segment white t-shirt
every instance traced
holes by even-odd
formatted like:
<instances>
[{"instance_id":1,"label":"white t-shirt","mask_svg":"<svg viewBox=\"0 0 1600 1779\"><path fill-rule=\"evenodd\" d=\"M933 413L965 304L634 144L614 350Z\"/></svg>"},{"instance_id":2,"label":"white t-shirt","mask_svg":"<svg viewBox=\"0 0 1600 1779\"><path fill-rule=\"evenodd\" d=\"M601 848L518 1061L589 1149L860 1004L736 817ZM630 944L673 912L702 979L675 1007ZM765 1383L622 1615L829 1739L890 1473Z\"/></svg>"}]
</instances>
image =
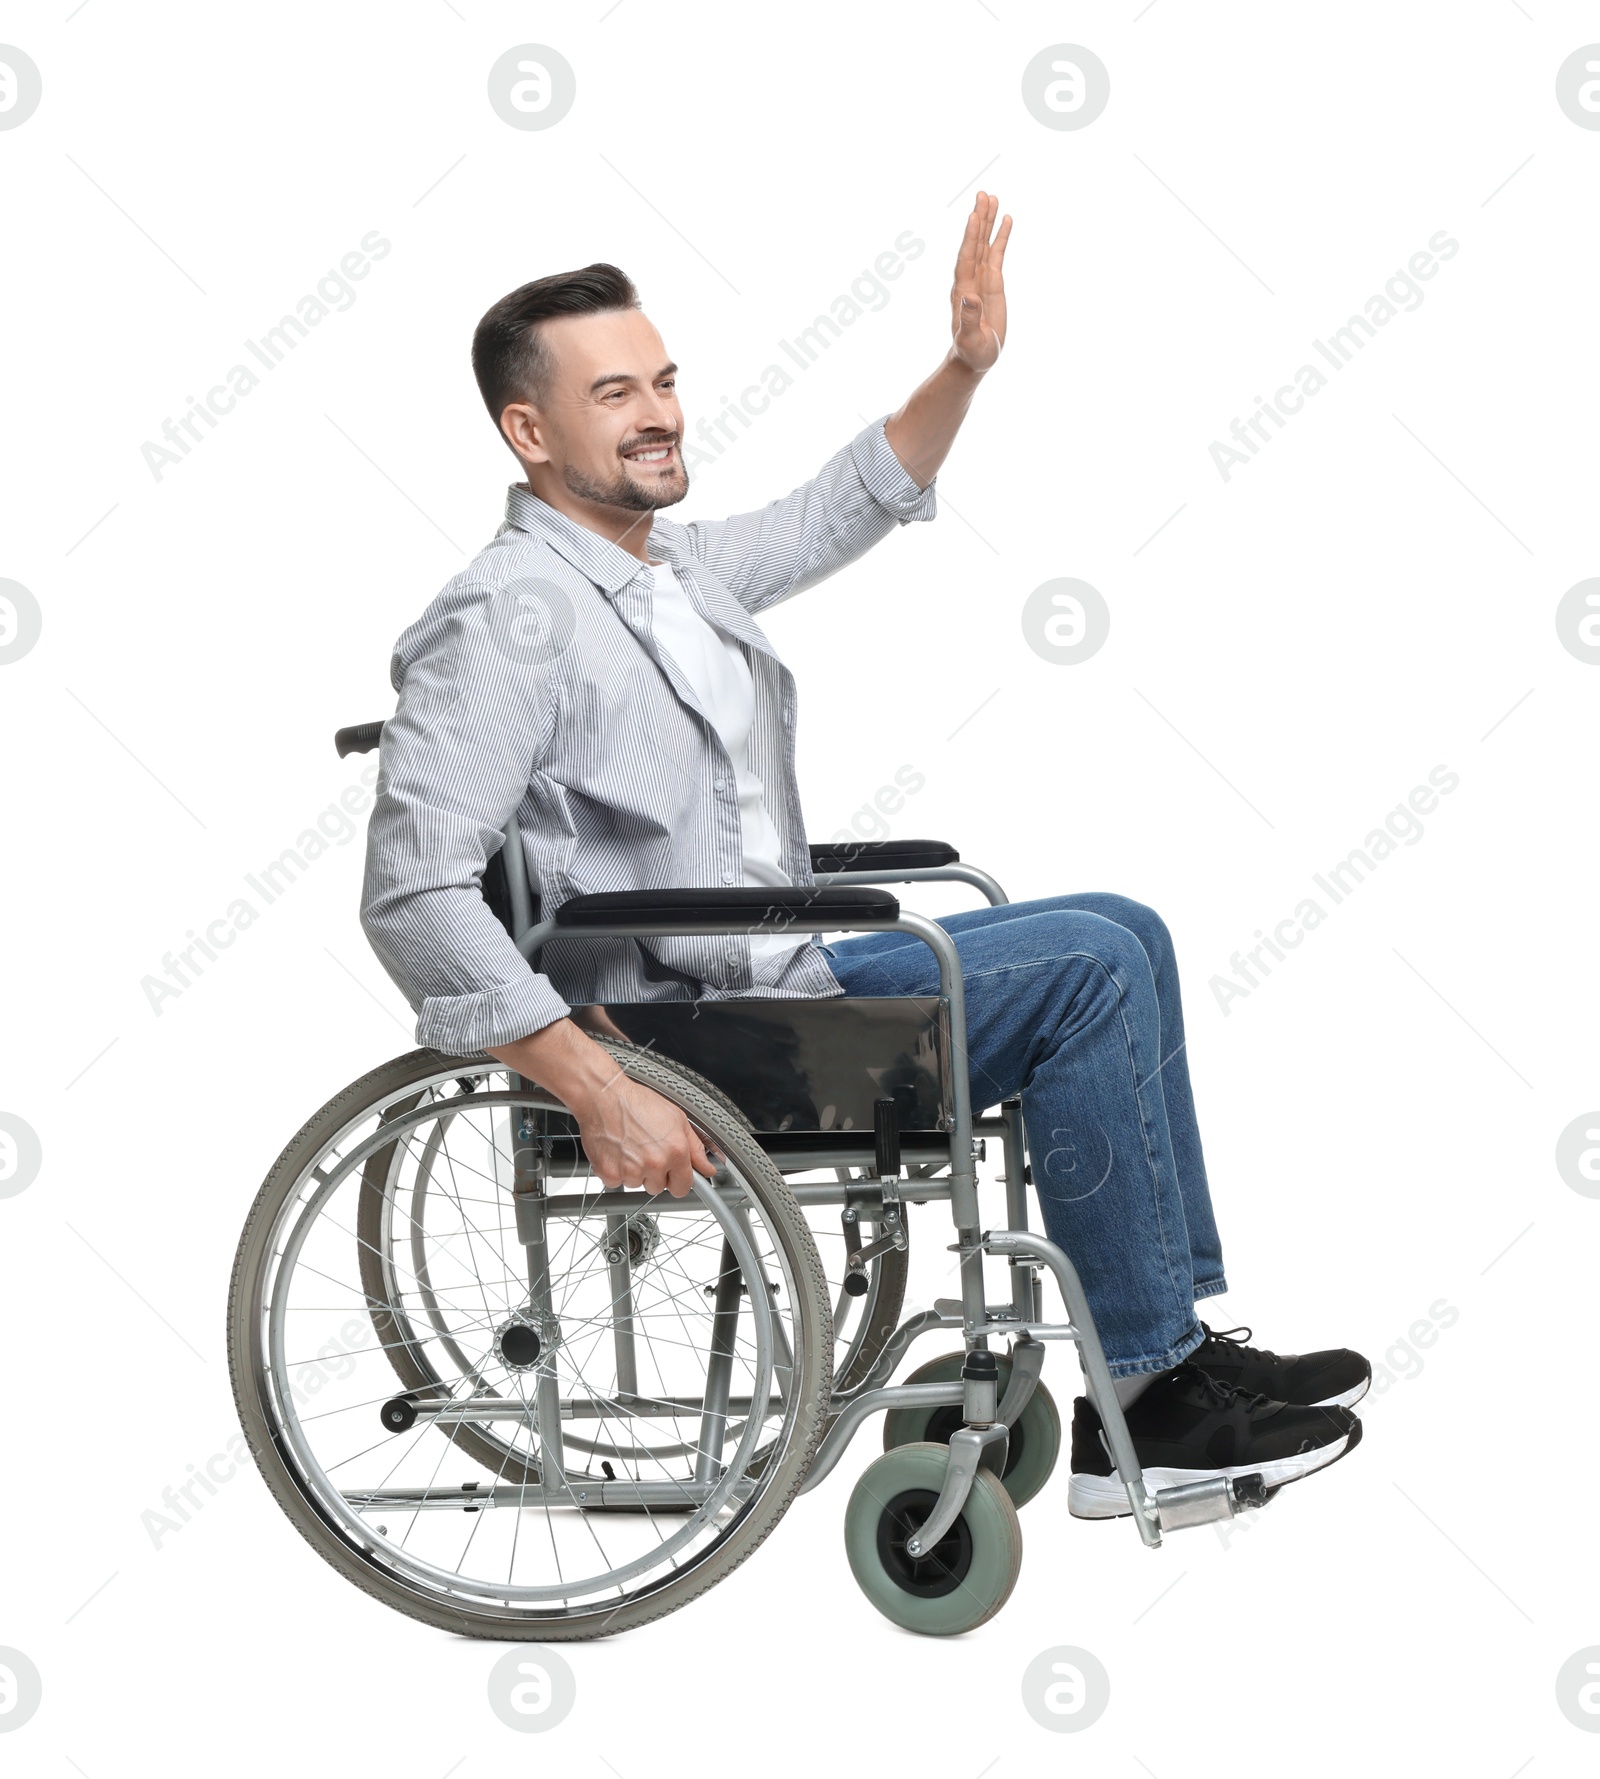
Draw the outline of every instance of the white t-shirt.
<instances>
[{"instance_id":1,"label":"white t-shirt","mask_svg":"<svg viewBox=\"0 0 1600 1779\"><path fill-rule=\"evenodd\" d=\"M781 865L781 839L763 801L763 785L749 767L749 734L754 718L754 681L741 645L717 632L697 610L669 563L652 563L653 589L652 626L657 643L682 673L720 738L734 769L742 831L743 881L749 886L786 887L793 881ZM750 937L754 981L768 987L776 982L788 958L806 941L781 934L757 934Z\"/></svg>"}]
</instances>

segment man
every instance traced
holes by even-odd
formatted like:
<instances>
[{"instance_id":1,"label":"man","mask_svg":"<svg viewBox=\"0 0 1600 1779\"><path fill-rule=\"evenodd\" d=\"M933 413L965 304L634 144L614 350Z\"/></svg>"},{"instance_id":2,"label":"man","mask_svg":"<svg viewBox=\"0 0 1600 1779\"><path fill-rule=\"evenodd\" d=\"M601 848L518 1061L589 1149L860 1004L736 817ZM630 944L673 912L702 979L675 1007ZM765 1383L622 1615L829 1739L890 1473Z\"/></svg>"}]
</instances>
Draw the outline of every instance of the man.
<instances>
[{"instance_id":1,"label":"man","mask_svg":"<svg viewBox=\"0 0 1600 1779\"><path fill-rule=\"evenodd\" d=\"M980 191L957 256L949 352L897 412L867 427L807 484L755 513L683 526L659 516L688 493L674 365L626 277L605 263L532 282L495 304L476 329L472 363L489 412L521 467L501 531L399 640L392 669L400 704L382 735L382 775L369 835L363 921L373 948L418 1013L418 1041L455 1055L483 1050L556 1093L575 1115L600 1181L681 1195L713 1165L681 1110L625 1076L572 1016L609 1000L935 993L933 954L905 934L866 935L828 947L797 935L551 942L533 972L481 897L483 867L515 814L546 915L575 894L632 887L808 884L811 877L794 767L795 686L753 616L846 566L901 525L935 516L934 478L1007 332L1002 264L1012 222ZM1322 1468L1354 1446L1369 1367L1352 1352L1280 1357L1202 1327L1194 1303L1226 1288L1184 1058L1178 979L1169 935L1152 911L1113 895L1077 895L965 913L946 920L964 960L974 1104L986 1107L1020 1091L1046 1227L1081 1271L1136 1446L1154 1485L1259 1471L1270 1487ZM1075 1411L1070 1509L1091 1518L1126 1512L1092 1406L1080 1399Z\"/></svg>"}]
</instances>

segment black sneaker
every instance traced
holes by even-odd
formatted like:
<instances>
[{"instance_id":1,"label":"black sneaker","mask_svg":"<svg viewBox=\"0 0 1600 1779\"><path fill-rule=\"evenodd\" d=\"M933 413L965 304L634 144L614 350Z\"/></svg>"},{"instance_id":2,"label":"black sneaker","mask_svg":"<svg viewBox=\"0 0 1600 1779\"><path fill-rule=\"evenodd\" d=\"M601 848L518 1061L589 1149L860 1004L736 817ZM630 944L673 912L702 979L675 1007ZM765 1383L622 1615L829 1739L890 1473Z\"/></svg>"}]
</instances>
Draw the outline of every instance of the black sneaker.
<instances>
[{"instance_id":1,"label":"black sneaker","mask_svg":"<svg viewBox=\"0 0 1600 1779\"><path fill-rule=\"evenodd\" d=\"M1224 1477L1259 1476L1269 1492L1335 1462L1360 1442L1361 1421L1348 1408L1289 1405L1232 1387L1188 1362L1153 1381L1126 1412L1126 1421L1149 1490ZM1108 1452L1099 1415L1086 1398L1078 1398L1074 1412L1068 1511L1077 1517L1102 1518L1128 1514L1132 1510Z\"/></svg>"},{"instance_id":2,"label":"black sneaker","mask_svg":"<svg viewBox=\"0 0 1600 1779\"><path fill-rule=\"evenodd\" d=\"M1321 1407L1351 1407L1363 1397L1371 1382L1371 1366L1362 1355L1347 1349L1329 1349L1305 1355L1282 1355L1244 1345L1253 1332L1248 1327L1216 1332L1201 1323L1206 1339L1187 1359L1223 1383L1288 1404Z\"/></svg>"}]
</instances>

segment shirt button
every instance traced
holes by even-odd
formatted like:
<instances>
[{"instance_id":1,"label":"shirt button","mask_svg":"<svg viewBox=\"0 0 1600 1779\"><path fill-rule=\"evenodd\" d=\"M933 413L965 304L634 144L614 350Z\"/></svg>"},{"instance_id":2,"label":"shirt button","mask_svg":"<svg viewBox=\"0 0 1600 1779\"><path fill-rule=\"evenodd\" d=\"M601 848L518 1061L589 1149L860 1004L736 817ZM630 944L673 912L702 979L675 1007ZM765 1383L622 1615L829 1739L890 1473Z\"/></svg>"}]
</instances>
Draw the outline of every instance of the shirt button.
<instances>
[{"instance_id":1,"label":"shirt button","mask_svg":"<svg viewBox=\"0 0 1600 1779\"><path fill-rule=\"evenodd\" d=\"M730 873L724 873L722 877L722 881L724 885L732 885L736 882L734 875Z\"/></svg>"}]
</instances>

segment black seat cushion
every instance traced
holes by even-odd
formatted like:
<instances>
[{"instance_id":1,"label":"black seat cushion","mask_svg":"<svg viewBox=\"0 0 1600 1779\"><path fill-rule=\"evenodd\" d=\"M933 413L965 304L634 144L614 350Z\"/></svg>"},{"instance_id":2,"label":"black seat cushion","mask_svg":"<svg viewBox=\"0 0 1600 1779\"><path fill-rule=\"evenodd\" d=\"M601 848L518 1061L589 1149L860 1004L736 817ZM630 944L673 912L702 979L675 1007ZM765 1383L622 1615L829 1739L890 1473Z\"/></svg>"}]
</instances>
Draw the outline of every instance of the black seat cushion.
<instances>
[{"instance_id":1,"label":"black seat cushion","mask_svg":"<svg viewBox=\"0 0 1600 1779\"><path fill-rule=\"evenodd\" d=\"M887 841L856 841L810 845L812 871L820 874L860 871L937 868L960 861L958 849L943 842L925 838Z\"/></svg>"},{"instance_id":2,"label":"black seat cushion","mask_svg":"<svg viewBox=\"0 0 1600 1779\"><path fill-rule=\"evenodd\" d=\"M735 922L780 921L785 917L837 920L841 926L857 921L888 922L899 917L899 901L892 893L871 887L836 886L771 889L762 887L682 888L604 892L574 897L563 903L554 916L557 926L581 928L633 923L672 924L678 931L691 932L706 927L723 927Z\"/></svg>"}]
</instances>

